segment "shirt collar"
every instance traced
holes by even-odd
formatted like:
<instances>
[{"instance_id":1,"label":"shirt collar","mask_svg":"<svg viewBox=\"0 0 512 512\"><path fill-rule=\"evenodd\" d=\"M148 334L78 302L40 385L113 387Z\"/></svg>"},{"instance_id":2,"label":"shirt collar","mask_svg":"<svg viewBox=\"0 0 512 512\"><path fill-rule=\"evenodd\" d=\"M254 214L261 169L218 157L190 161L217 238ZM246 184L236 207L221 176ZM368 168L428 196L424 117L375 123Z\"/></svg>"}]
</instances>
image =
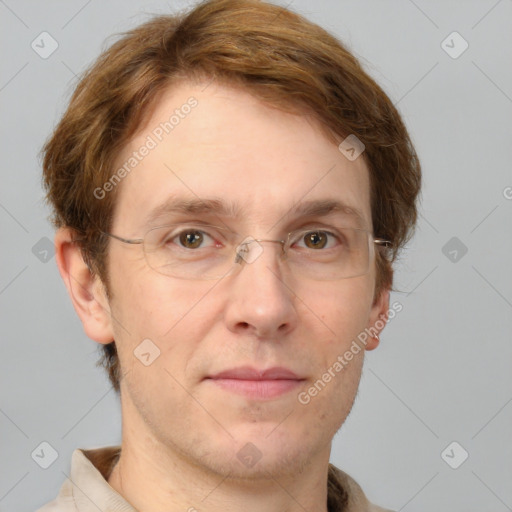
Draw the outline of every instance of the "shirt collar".
<instances>
[{"instance_id":1,"label":"shirt collar","mask_svg":"<svg viewBox=\"0 0 512 512\"><path fill-rule=\"evenodd\" d=\"M75 449L72 455L70 475L62 487L56 502L62 504L66 502L73 506L68 510L75 512L138 512L135 508L122 496L109 485L107 480L121 452L121 446L109 446L95 449ZM328 512L375 512L384 510L371 504L366 498L359 485L349 475L329 463L328 478Z\"/></svg>"}]
</instances>

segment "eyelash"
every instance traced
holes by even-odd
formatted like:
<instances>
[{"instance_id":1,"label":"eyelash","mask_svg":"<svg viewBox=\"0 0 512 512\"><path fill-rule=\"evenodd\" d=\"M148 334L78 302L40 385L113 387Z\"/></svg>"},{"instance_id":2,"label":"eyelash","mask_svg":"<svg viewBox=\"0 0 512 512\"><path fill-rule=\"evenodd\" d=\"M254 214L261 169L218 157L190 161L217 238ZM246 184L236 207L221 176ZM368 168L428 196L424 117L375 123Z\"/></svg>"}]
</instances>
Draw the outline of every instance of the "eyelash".
<instances>
[{"instance_id":1,"label":"eyelash","mask_svg":"<svg viewBox=\"0 0 512 512\"><path fill-rule=\"evenodd\" d=\"M217 242L217 239L212 236L211 234L204 230L195 226L191 227L183 228L171 237L167 237L164 243L172 242L178 238L178 243L175 244L184 249L197 250L198 248L192 249L187 247L184 247L179 239L183 234L195 232L200 233L210 238L213 242ZM301 229L294 230L294 232L299 232L302 236L292 243L292 246L299 242L304 240L304 236L310 233L314 233L316 232L325 234L329 237L341 241L341 235L335 233L327 228L317 226L313 227L305 227ZM201 246L200 248L207 248ZM327 244L329 244L328 240Z\"/></svg>"}]
</instances>

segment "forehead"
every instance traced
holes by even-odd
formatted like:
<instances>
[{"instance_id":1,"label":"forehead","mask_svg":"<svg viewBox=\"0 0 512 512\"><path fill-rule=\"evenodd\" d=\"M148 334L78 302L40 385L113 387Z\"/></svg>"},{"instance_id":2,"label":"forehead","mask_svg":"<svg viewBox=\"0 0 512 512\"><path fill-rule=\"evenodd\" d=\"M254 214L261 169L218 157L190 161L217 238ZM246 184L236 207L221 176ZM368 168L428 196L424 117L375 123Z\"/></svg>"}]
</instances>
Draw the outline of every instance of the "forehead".
<instances>
[{"instance_id":1,"label":"forehead","mask_svg":"<svg viewBox=\"0 0 512 512\"><path fill-rule=\"evenodd\" d=\"M170 88L163 94L149 118L118 156L114 173L122 168L128 171L118 185L114 226L125 231L141 229L153 214L178 203L196 203L214 198L223 214L270 225L286 213L301 213L300 205L325 202L339 202L338 211L358 211L367 227L371 227L368 169L362 157L350 162L308 116L289 114L264 104L246 91L213 82L209 84L181 83Z\"/></svg>"}]
</instances>

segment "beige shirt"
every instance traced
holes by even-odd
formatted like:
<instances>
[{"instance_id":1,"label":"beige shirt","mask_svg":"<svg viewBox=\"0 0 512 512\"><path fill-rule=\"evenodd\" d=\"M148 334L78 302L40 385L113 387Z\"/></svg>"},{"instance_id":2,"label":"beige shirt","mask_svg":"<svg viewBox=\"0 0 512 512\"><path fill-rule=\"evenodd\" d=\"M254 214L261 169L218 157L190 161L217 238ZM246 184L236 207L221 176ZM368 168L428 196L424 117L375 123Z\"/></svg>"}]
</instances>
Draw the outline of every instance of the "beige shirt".
<instances>
[{"instance_id":1,"label":"beige shirt","mask_svg":"<svg viewBox=\"0 0 512 512\"><path fill-rule=\"evenodd\" d=\"M109 476L120 455L121 446L109 446L101 448L88 450L77 449L72 453L71 469L69 477L62 486L58 495L55 499L36 511L41 512L138 512L125 499L108 484ZM347 474L330 464L328 476L328 512L392 512L387 509L375 506L368 501L359 485Z\"/></svg>"}]
</instances>

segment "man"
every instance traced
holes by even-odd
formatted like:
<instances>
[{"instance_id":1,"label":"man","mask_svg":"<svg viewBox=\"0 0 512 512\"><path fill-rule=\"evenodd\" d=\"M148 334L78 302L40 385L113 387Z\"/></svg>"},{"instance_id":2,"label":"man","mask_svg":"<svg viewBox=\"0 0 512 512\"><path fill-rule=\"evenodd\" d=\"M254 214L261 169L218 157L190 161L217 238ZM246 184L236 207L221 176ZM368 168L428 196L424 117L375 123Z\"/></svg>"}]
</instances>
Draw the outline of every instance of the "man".
<instances>
[{"instance_id":1,"label":"man","mask_svg":"<svg viewBox=\"0 0 512 512\"><path fill-rule=\"evenodd\" d=\"M104 362L113 386L120 394L122 413L122 446L74 451L70 480L65 482L57 498L40 511L241 511L377 511L351 476L329 464L332 439L349 414L357 391L365 352L376 348L391 307L392 261L413 232L421 169L404 125L389 99L339 42L317 26L283 8L254 0L211 0L178 17L160 16L131 31L104 53L81 80L62 119L44 149L44 178L58 229L55 240L59 270L87 335L104 346Z\"/></svg>"}]
</instances>

